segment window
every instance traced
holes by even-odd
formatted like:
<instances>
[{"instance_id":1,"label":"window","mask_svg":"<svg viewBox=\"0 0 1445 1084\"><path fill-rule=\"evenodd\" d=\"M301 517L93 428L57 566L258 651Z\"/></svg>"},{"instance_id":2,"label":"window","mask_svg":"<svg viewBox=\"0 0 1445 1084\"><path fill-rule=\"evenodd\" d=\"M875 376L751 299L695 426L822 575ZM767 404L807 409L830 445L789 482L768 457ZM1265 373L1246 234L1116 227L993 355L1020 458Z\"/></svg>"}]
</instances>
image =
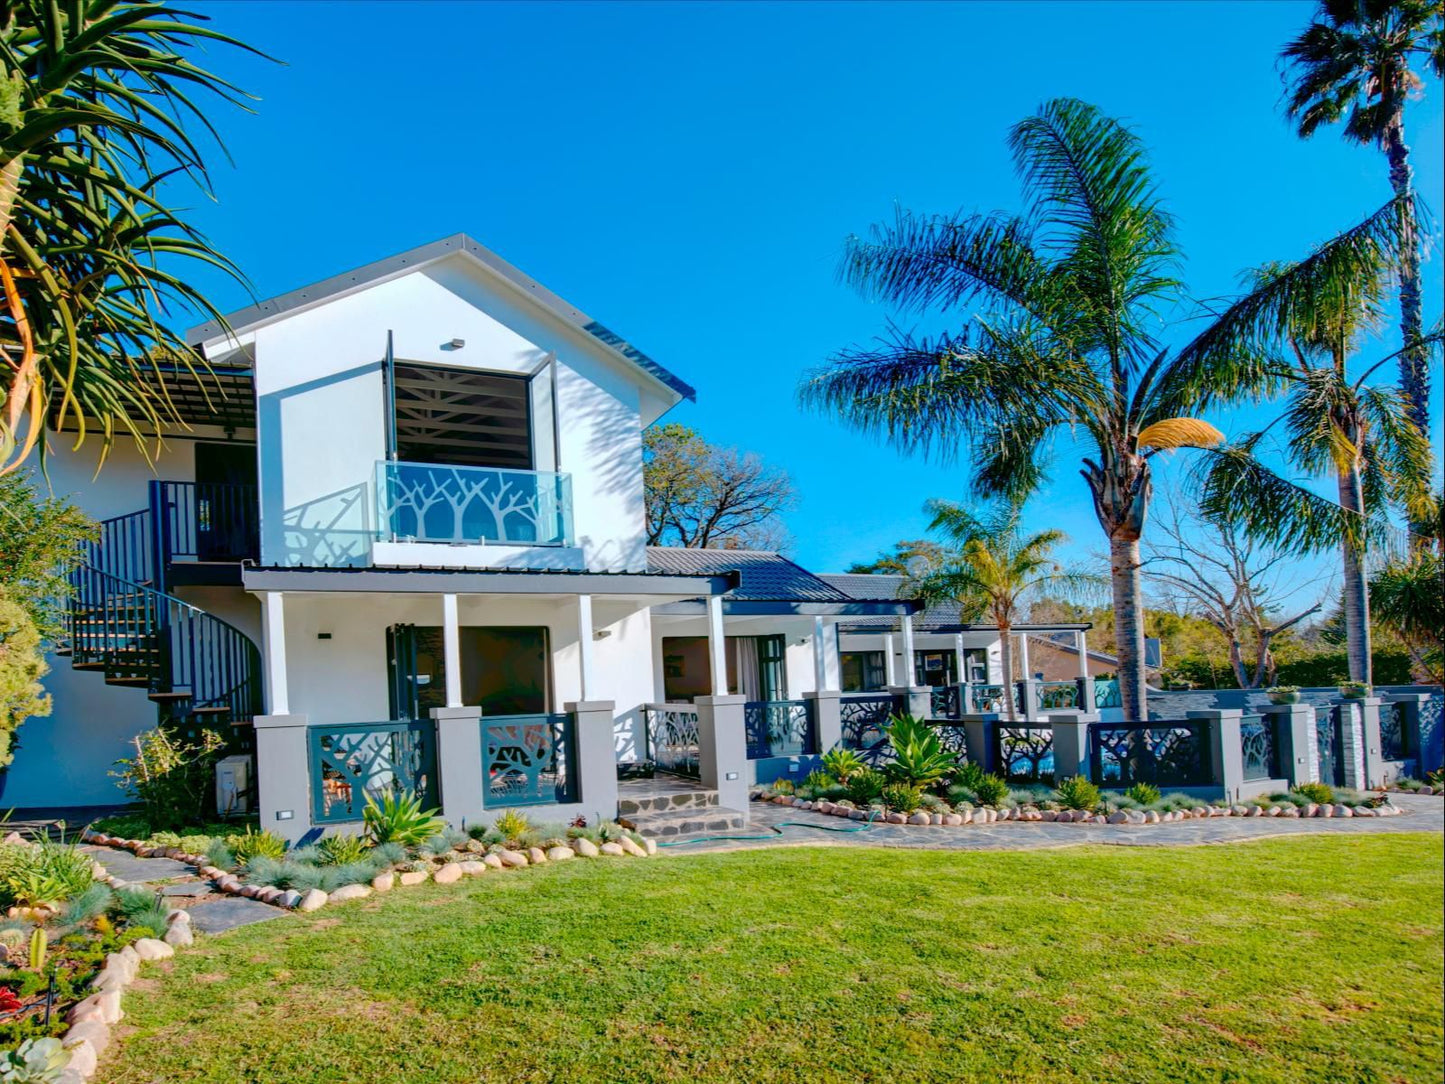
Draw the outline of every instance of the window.
<instances>
[{"instance_id":1,"label":"window","mask_svg":"<svg viewBox=\"0 0 1445 1084\"><path fill-rule=\"evenodd\" d=\"M915 650L915 680L918 685L937 687L956 683L956 653L952 648L943 650Z\"/></svg>"},{"instance_id":2,"label":"window","mask_svg":"<svg viewBox=\"0 0 1445 1084\"><path fill-rule=\"evenodd\" d=\"M886 686L886 663L883 651L863 651L861 652L845 652L840 655L841 671L841 686L843 692L861 692L882 691Z\"/></svg>"},{"instance_id":3,"label":"window","mask_svg":"<svg viewBox=\"0 0 1445 1084\"><path fill-rule=\"evenodd\" d=\"M524 377L467 370L397 363L394 367L395 381L394 393L397 458L404 462L492 467L533 470L530 382Z\"/></svg>"}]
</instances>

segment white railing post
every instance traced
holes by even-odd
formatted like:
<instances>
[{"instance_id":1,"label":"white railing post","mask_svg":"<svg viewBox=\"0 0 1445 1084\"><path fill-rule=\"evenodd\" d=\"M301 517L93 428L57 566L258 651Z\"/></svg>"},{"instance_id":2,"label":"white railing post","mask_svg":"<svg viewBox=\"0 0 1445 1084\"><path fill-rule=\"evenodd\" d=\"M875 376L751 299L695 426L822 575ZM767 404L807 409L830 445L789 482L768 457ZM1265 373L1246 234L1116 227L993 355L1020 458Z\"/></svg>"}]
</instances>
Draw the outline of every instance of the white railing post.
<instances>
[{"instance_id":1,"label":"white railing post","mask_svg":"<svg viewBox=\"0 0 1445 1084\"><path fill-rule=\"evenodd\" d=\"M717 696L727 695L728 691L726 656L726 647L723 616L723 600L721 596L715 595L708 598L708 640L712 695Z\"/></svg>"},{"instance_id":2,"label":"white railing post","mask_svg":"<svg viewBox=\"0 0 1445 1084\"><path fill-rule=\"evenodd\" d=\"M283 594L279 592L262 592L261 599L263 614L263 647L266 681L267 710L269 715L281 717L289 715L289 694L287 676Z\"/></svg>"},{"instance_id":3,"label":"white railing post","mask_svg":"<svg viewBox=\"0 0 1445 1084\"><path fill-rule=\"evenodd\" d=\"M442 598L445 693L447 708L458 708L462 706L462 668L459 632L458 599L456 594L444 594Z\"/></svg>"}]
</instances>

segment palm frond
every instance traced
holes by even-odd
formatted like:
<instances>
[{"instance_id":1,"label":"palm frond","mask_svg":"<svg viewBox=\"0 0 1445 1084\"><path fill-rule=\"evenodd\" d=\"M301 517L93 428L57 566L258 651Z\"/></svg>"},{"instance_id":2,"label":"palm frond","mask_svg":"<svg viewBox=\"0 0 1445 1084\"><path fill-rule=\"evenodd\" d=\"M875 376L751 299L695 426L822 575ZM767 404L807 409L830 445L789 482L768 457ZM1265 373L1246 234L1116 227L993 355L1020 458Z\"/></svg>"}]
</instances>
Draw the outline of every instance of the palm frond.
<instances>
[{"instance_id":1,"label":"palm frond","mask_svg":"<svg viewBox=\"0 0 1445 1084\"><path fill-rule=\"evenodd\" d=\"M1158 421L1148 426L1139 433L1137 439L1138 447L1162 450L1188 447L1197 448L1212 448L1224 442L1224 434L1210 423L1194 418L1178 417Z\"/></svg>"}]
</instances>

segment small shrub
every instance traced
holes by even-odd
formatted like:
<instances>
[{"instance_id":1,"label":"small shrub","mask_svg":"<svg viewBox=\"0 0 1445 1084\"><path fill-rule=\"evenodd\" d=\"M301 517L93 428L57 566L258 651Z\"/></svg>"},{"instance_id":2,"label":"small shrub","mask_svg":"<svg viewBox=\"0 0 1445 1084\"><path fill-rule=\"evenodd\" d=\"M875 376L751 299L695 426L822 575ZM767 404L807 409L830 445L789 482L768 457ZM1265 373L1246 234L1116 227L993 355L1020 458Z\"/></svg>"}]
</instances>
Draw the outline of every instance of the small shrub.
<instances>
[{"instance_id":1,"label":"small shrub","mask_svg":"<svg viewBox=\"0 0 1445 1084\"><path fill-rule=\"evenodd\" d=\"M369 860L370 847L362 837L338 834L325 837L317 844L318 860L321 864L335 866Z\"/></svg>"},{"instance_id":2,"label":"small shrub","mask_svg":"<svg viewBox=\"0 0 1445 1084\"><path fill-rule=\"evenodd\" d=\"M391 842L375 845L371 851L371 858L374 864L381 868L398 864L406 859L407 855L405 848L400 843Z\"/></svg>"},{"instance_id":3,"label":"small shrub","mask_svg":"<svg viewBox=\"0 0 1445 1084\"><path fill-rule=\"evenodd\" d=\"M136 886L125 886L115 891L112 905L115 912L128 921L135 915L141 914L157 904L157 896L152 890Z\"/></svg>"},{"instance_id":4,"label":"small shrub","mask_svg":"<svg viewBox=\"0 0 1445 1084\"><path fill-rule=\"evenodd\" d=\"M837 781L844 784L854 775L865 769L866 765L854 751L841 748L834 748L823 755L822 762L824 771Z\"/></svg>"},{"instance_id":5,"label":"small shrub","mask_svg":"<svg viewBox=\"0 0 1445 1084\"><path fill-rule=\"evenodd\" d=\"M200 834L179 836L176 846L185 853L195 855L204 855L212 837Z\"/></svg>"},{"instance_id":6,"label":"small shrub","mask_svg":"<svg viewBox=\"0 0 1445 1084\"><path fill-rule=\"evenodd\" d=\"M422 850L433 855L442 855L452 851L469 841L469 836L464 832L448 827L426 841L422 845Z\"/></svg>"},{"instance_id":7,"label":"small shrub","mask_svg":"<svg viewBox=\"0 0 1445 1084\"><path fill-rule=\"evenodd\" d=\"M1125 791L1124 795L1140 805L1146 806L1151 805L1161 800L1162 795L1158 787L1146 782L1136 782Z\"/></svg>"},{"instance_id":8,"label":"small shrub","mask_svg":"<svg viewBox=\"0 0 1445 1084\"><path fill-rule=\"evenodd\" d=\"M821 791L837 784L837 779L828 772L820 770L813 770L804 781L804 785L816 791Z\"/></svg>"},{"instance_id":9,"label":"small shrub","mask_svg":"<svg viewBox=\"0 0 1445 1084\"><path fill-rule=\"evenodd\" d=\"M885 805L890 811L906 814L911 814L919 809L921 793L917 787L903 783L891 783L883 787L879 796Z\"/></svg>"},{"instance_id":10,"label":"small shrub","mask_svg":"<svg viewBox=\"0 0 1445 1084\"><path fill-rule=\"evenodd\" d=\"M960 764L954 776L955 784L972 791L980 779L987 775L981 765L973 762L965 762Z\"/></svg>"},{"instance_id":11,"label":"small shrub","mask_svg":"<svg viewBox=\"0 0 1445 1084\"><path fill-rule=\"evenodd\" d=\"M212 838L203 852L213 865L221 869L230 870L235 868L236 864L235 856L229 845L222 838Z\"/></svg>"},{"instance_id":12,"label":"small shrub","mask_svg":"<svg viewBox=\"0 0 1445 1084\"><path fill-rule=\"evenodd\" d=\"M1425 784L1437 789L1445 785L1445 767L1428 772L1425 778Z\"/></svg>"},{"instance_id":13,"label":"small shrub","mask_svg":"<svg viewBox=\"0 0 1445 1084\"><path fill-rule=\"evenodd\" d=\"M1084 776L1075 776L1063 780L1056 789L1055 794L1056 800L1067 809L1075 810L1092 811L1100 804L1101 798L1100 789Z\"/></svg>"},{"instance_id":14,"label":"small shrub","mask_svg":"<svg viewBox=\"0 0 1445 1084\"><path fill-rule=\"evenodd\" d=\"M105 884L97 882L70 900L62 909L57 917L58 924L65 927L82 925L103 914L111 904L113 896L112 890Z\"/></svg>"},{"instance_id":15,"label":"small shrub","mask_svg":"<svg viewBox=\"0 0 1445 1084\"><path fill-rule=\"evenodd\" d=\"M62 1072L70 1061L70 1053L62 1048L60 1038L46 1037L25 1039L15 1050L0 1052L0 1080L10 1084L55 1084L62 1079Z\"/></svg>"},{"instance_id":16,"label":"small shrub","mask_svg":"<svg viewBox=\"0 0 1445 1084\"><path fill-rule=\"evenodd\" d=\"M985 773L979 777L972 789L978 804L985 806L999 806L1007 801L1009 794L1009 788L1007 782L996 775Z\"/></svg>"},{"instance_id":17,"label":"small shrub","mask_svg":"<svg viewBox=\"0 0 1445 1084\"><path fill-rule=\"evenodd\" d=\"M795 794L795 787L791 780L784 779L777 779L771 785L772 794L782 796Z\"/></svg>"},{"instance_id":18,"label":"small shrub","mask_svg":"<svg viewBox=\"0 0 1445 1084\"><path fill-rule=\"evenodd\" d=\"M858 806L867 806L878 798L887 781L882 773L870 768L865 768L850 777L847 785L847 797Z\"/></svg>"},{"instance_id":19,"label":"small shrub","mask_svg":"<svg viewBox=\"0 0 1445 1084\"><path fill-rule=\"evenodd\" d=\"M910 715L893 715L886 733L893 757L885 769L890 779L918 787L928 786L954 773L958 766L958 755L943 749L936 730L924 721Z\"/></svg>"},{"instance_id":20,"label":"small shrub","mask_svg":"<svg viewBox=\"0 0 1445 1084\"><path fill-rule=\"evenodd\" d=\"M297 863L280 861L263 855L258 855L249 861L246 872L246 880L252 884L286 887L283 883L288 867Z\"/></svg>"},{"instance_id":21,"label":"small shrub","mask_svg":"<svg viewBox=\"0 0 1445 1084\"><path fill-rule=\"evenodd\" d=\"M398 793L393 791L384 792L380 804L369 793L363 815L365 833L376 843L396 842L406 846L418 845L445 827L445 823L438 815L438 809L424 810L420 799L409 790Z\"/></svg>"},{"instance_id":22,"label":"small shrub","mask_svg":"<svg viewBox=\"0 0 1445 1084\"><path fill-rule=\"evenodd\" d=\"M947 803L943 799L936 795L925 793L920 796L919 803L919 807L927 810L931 812L949 812Z\"/></svg>"},{"instance_id":23,"label":"small shrub","mask_svg":"<svg viewBox=\"0 0 1445 1084\"><path fill-rule=\"evenodd\" d=\"M58 843L46 838L32 844L0 845L0 907L60 904L85 892L94 881L92 859L73 845Z\"/></svg>"},{"instance_id":24,"label":"small shrub","mask_svg":"<svg viewBox=\"0 0 1445 1084\"><path fill-rule=\"evenodd\" d=\"M127 923L130 930L148 930L150 936L158 939L163 938L168 929L169 906L158 898L153 900L150 906L128 916Z\"/></svg>"},{"instance_id":25,"label":"small shrub","mask_svg":"<svg viewBox=\"0 0 1445 1084\"><path fill-rule=\"evenodd\" d=\"M1332 787L1322 782L1306 782L1297 784L1292 788L1292 792L1303 798L1308 802L1319 804L1326 804L1335 802L1335 793Z\"/></svg>"},{"instance_id":26,"label":"small shrub","mask_svg":"<svg viewBox=\"0 0 1445 1084\"><path fill-rule=\"evenodd\" d=\"M203 731L200 744L185 743L159 727L136 736L133 740L136 755L116 761L118 770L108 773L119 781L117 785L140 804L145 819L152 829L178 829L201 822L214 797L214 769L224 750L224 742L220 735L210 730Z\"/></svg>"},{"instance_id":27,"label":"small shrub","mask_svg":"<svg viewBox=\"0 0 1445 1084\"><path fill-rule=\"evenodd\" d=\"M505 841L514 841L533 827L529 819L520 811L513 809L506 809L493 821L493 827Z\"/></svg>"},{"instance_id":28,"label":"small shrub","mask_svg":"<svg viewBox=\"0 0 1445 1084\"><path fill-rule=\"evenodd\" d=\"M259 856L274 859L283 858L286 852L286 842L268 830L256 831L249 825L245 832L228 836L225 841L232 853L235 863L239 866L246 866L252 858Z\"/></svg>"}]
</instances>

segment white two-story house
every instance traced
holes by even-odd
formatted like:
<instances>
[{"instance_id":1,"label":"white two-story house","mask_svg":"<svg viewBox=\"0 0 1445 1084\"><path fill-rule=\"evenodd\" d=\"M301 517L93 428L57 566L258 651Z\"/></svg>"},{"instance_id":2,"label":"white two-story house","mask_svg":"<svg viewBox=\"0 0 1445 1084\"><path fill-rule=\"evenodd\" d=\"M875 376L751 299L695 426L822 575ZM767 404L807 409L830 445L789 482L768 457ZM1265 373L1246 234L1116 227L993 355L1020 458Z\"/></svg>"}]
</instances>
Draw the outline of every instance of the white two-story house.
<instances>
[{"instance_id":1,"label":"white two-story house","mask_svg":"<svg viewBox=\"0 0 1445 1084\"><path fill-rule=\"evenodd\" d=\"M850 616L911 613L915 603L856 601L775 555L677 556L645 546L642 430L694 391L630 344L466 236L456 235L240 310L189 333L212 371L160 374L184 424L165 432L153 461L122 442L96 476L93 450L55 447L48 466L52 488L101 521L101 535L74 576L68 641L47 680L56 710L25 727L4 802L46 808L109 805L124 799L106 772L136 734L159 723L184 737L215 730L242 761L238 796L266 827L296 839L315 828L356 826L368 794L409 788L460 826L516 805L537 806L540 819L609 817L694 801L675 794L618 805L618 765L658 762L711 803L739 809L756 760L777 760L766 772L796 771L827 745L839 688L838 621ZM657 716L682 680L688 703Z\"/></svg>"}]
</instances>

